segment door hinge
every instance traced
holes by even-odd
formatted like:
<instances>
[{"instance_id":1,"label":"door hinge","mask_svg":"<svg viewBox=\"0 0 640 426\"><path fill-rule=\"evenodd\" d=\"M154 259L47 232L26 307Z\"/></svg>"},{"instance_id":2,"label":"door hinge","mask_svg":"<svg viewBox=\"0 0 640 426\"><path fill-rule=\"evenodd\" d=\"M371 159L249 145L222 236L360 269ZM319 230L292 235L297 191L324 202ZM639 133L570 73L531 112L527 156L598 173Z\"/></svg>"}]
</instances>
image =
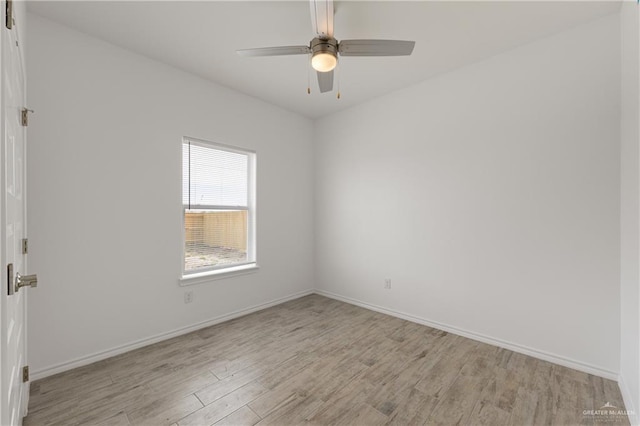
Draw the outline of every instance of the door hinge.
<instances>
[{"instance_id":1,"label":"door hinge","mask_svg":"<svg viewBox=\"0 0 640 426\"><path fill-rule=\"evenodd\" d=\"M13 9L12 0L6 0L5 9L5 25L7 29L12 29L13 27Z\"/></svg>"},{"instance_id":2,"label":"door hinge","mask_svg":"<svg viewBox=\"0 0 640 426\"><path fill-rule=\"evenodd\" d=\"M26 238L22 239L22 254L28 254L28 240L29 239Z\"/></svg>"},{"instance_id":3,"label":"door hinge","mask_svg":"<svg viewBox=\"0 0 640 426\"><path fill-rule=\"evenodd\" d=\"M22 370L22 378L23 382L28 382L29 380L29 366L24 366Z\"/></svg>"},{"instance_id":4,"label":"door hinge","mask_svg":"<svg viewBox=\"0 0 640 426\"><path fill-rule=\"evenodd\" d=\"M35 111L25 108L23 108L21 112L21 122L22 126L28 126L28 116L29 112L33 113Z\"/></svg>"}]
</instances>

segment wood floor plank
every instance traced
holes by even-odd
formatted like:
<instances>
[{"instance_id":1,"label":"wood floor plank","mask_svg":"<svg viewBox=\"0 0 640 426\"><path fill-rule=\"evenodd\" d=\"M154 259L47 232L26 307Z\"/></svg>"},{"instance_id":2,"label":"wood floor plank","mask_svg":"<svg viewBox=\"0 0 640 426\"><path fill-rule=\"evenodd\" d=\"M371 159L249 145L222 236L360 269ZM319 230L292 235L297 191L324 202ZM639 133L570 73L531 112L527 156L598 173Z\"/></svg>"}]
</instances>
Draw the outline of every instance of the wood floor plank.
<instances>
[{"instance_id":1,"label":"wood floor plank","mask_svg":"<svg viewBox=\"0 0 640 426\"><path fill-rule=\"evenodd\" d=\"M325 403L323 400L316 397L308 397L290 400L288 404L280 406L278 409L274 410L257 424L260 426L273 426L288 425L306 423L318 412Z\"/></svg>"},{"instance_id":2,"label":"wood floor plank","mask_svg":"<svg viewBox=\"0 0 640 426\"><path fill-rule=\"evenodd\" d=\"M210 371L203 371L195 375L191 375L192 372L182 372L176 373L162 377L158 377L145 383L145 386L152 395L164 396L173 394L177 397L189 395L201 390L212 384L220 381Z\"/></svg>"},{"instance_id":3,"label":"wood floor plank","mask_svg":"<svg viewBox=\"0 0 640 426\"><path fill-rule=\"evenodd\" d=\"M204 405L208 405L220 398L256 380L270 370L260 365L253 365L230 376L211 384L196 392L196 396L201 400Z\"/></svg>"},{"instance_id":4,"label":"wood floor plank","mask_svg":"<svg viewBox=\"0 0 640 426\"><path fill-rule=\"evenodd\" d=\"M315 375L312 370L304 369L280 383L274 388L269 390L248 405L249 407L261 417L263 418L272 412L285 405L287 405L298 399L305 399L308 395L307 387Z\"/></svg>"},{"instance_id":5,"label":"wood floor plank","mask_svg":"<svg viewBox=\"0 0 640 426\"><path fill-rule=\"evenodd\" d=\"M201 408L178 421L178 426L200 426L211 425L221 420L245 405L246 405L265 392L265 388L257 382L252 382Z\"/></svg>"},{"instance_id":6,"label":"wood floor plank","mask_svg":"<svg viewBox=\"0 0 640 426\"><path fill-rule=\"evenodd\" d=\"M442 349L442 352L447 352L446 356L440 356L428 371L426 375L416 384L416 388L424 393L438 398L446 392L456 379L460 371L469 360L476 346L476 342L456 336L456 339L451 339L446 347Z\"/></svg>"},{"instance_id":7,"label":"wood floor plank","mask_svg":"<svg viewBox=\"0 0 640 426\"><path fill-rule=\"evenodd\" d=\"M439 397L439 401L428 420L428 423L436 425L445 425L458 424L462 425L469 424L472 412L476 404L480 398L483 386L482 379L470 376L458 375L449 388Z\"/></svg>"},{"instance_id":8,"label":"wood floor plank","mask_svg":"<svg viewBox=\"0 0 640 426\"><path fill-rule=\"evenodd\" d=\"M471 413L470 418L475 425L498 426L509 424L510 417L510 413L492 404L482 400L479 400Z\"/></svg>"},{"instance_id":9,"label":"wood floor plank","mask_svg":"<svg viewBox=\"0 0 640 426\"><path fill-rule=\"evenodd\" d=\"M239 409L214 424L217 426L237 426L239 425L252 426L259 422L262 419L246 405Z\"/></svg>"},{"instance_id":10,"label":"wood floor plank","mask_svg":"<svg viewBox=\"0 0 640 426\"><path fill-rule=\"evenodd\" d=\"M335 424L353 407L367 402L368 396L375 389L375 385L371 384L368 380L356 379L347 384L344 388L341 389L325 402L309 420L311 423L323 425Z\"/></svg>"},{"instance_id":11,"label":"wood floor plank","mask_svg":"<svg viewBox=\"0 0 640 426\"><path fill-rule=\"evenodd\" d=\"M435 397L425 394L414 388L412 388L396 407L394 411L389 414L389 424L398 426L407 425L421 425L425 424L439 401Z\"/></svg>"},{"instance_id":12,"label":"wood floor plank","mask_svg":"<svg viewBox=\"0 0 640 426\"><path fill-rule=\"evenodd\" d=\"M366 402L360 402L347 410L336 422L335 425L341 426L360 425L374 426L379 425L383 425L387 423L388 417L381 413Z\"/></svg>"},{"instance_id":13,"label":"wood floor plank","mask_svg":"<svg viewBox=\"0 0 640 426\"><path fill-rule=\"evenodd\" d=\"M128 412L129 419L132 424L165 425L169 425L191 413L193 413L203 407L202 403L192 394L182 398L166 398L158 399Z\"/></svg>"},{"instance_id":14,"label":"wood floor plank","mask_svg":"<svg viewBox=\"0 0 640 426\"><path fill-rule=\"evenodd\" d=\"M98 392L102 389L109 389L114 383L108 373L105 375L101 374L97 374L93 381L89 375L85 381L72 381L73 384L63 381L55 385L45 386L40 386L37 382L35 389L31 388L30 399L30 412L34 413L41 410L51 409L55 410L60 404L60 394L65 394L65 400L69 401L87 394Z\"/></svg>"},{"instance_id":15,"label":"wood floor plank","mask_svg":"<svg viewBox=\"0 0 640 426\"><path fill-rule=\"evenodd\" d=\"M530 426L534 425L538 403L539 394L535 391L531 390L524 386L521 386L518 390L510 417L509 424L515 425Z\"/></svg>"},{"instance_id":16,"label":"wood floor plank","mask_svg":"<svg viewBox=\"0 0 640 426\"><path fill-rule=\"evenodd\" d=\"M265 387L270 389L274 388L290 377L307 368L309 368L318 357L315 354L303 353L286 361L285 361L276 369L274 369L259 377L257 381Z\"/></svg>"},{"instance_id":17,"label":"wood floor plank","mask_svg":"<svg viewBox=\"0 0 640 426\"><path fill-rule=\"evenodd\" d=\"M131 426L127 416L125 412L121 412L113 416L112 416L94 425L98 426Z\"/></svg>"},{"instance_id":18,"label":"wood floor plank","mask_svg":"<svg viewBox=\"0 0 640 426\"><path fill-rule=\"evenodd\" d=\"M316 295L311 295L57 375L31 383L29 414L24 420L24 426L65 425L119 426L156 425L290 425L379 424L402 425L444 424L497 425L566 425L610 423L628 424L627 419L597 418L584 414L585 410L596 410L608 403L624 411L624 406L618 385L614 382L490 345Z\"/></svg>"},{"instance_id":19,"label":"wood floor plank","mask_svg":"<svg viewBox=\"0 0 640 426\"><path fill-rule=\"evenodd\" d=\"M494 367L490 376L484 378L483 383L483 387L480 398L482 402L489 404L510 414L514 407L516 400L518 391L520 387L520 382L518 374L516 372L503 369L499 367Z\"/></svg>"},{"instance_id":20,"label":"wood floor plank","mask_svg":"<svg viewBox=\"0 0 640 426\"><path fill-rule=\"evenodd\" d=\"M51 424L83 424L87 417L98 418L105 418L123 411L130 406L145 401L146 393L144 386L134 385L112 384L112 385L89 392L82 396L67 399L59 397L58 404L41 410L30 410L29 414L25 419L25 423L44 425Z\"/></svg>"}]
</instances>

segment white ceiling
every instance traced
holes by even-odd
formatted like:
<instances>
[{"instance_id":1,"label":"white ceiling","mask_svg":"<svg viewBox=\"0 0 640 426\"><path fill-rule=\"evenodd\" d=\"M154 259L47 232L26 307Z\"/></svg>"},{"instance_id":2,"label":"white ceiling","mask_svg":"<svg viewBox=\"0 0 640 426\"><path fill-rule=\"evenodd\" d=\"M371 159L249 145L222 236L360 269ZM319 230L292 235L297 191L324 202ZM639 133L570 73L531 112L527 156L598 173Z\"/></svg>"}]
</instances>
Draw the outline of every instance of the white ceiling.
<instances>
[{"instance_id":1,"label":"white ceiling","mask_svg":"<svg viewBox=\"0 0 640 426\"><path fill-rule=\"evenodd\" d=\"M315 75L311 74L311 95L307 95L308 59L306 55L274 57L244 58L235 54L236 49L284 45L305 45L313 38L308 1L138 1L28 1L30 11L122 47L166 63L220 84L312 118L319 117L417 83L440 73L483 59L512 48L617 11L621 5L619 1L540 2L536 1L507 2L489 1L442 2L412 1L336 1L335 6L335 35L337 39L377 38L416 40L413 56L407 57L342 57L339 70L341 99L336 99L336 91L319 94Z\"/></svg>"}]
</instances>

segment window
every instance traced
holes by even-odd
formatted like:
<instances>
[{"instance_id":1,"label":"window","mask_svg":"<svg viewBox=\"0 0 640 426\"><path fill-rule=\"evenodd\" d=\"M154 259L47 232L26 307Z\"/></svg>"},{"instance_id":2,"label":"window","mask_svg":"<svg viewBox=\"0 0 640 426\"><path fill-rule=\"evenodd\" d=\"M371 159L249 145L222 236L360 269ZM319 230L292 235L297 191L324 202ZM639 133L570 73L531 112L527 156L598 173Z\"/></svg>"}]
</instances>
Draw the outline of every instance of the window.
<instances>
[{"instance_id":1,"label":"window","mask_svg":"<svg viewBox=\"0 0 640 426\"><path fill-rule=\"evenodd\" d=\"M183 200L184 242L183 279L245 270L256 266L255 243L255 152L230 147L187 138L183 140Z\"/></svg>"}]
</instances>

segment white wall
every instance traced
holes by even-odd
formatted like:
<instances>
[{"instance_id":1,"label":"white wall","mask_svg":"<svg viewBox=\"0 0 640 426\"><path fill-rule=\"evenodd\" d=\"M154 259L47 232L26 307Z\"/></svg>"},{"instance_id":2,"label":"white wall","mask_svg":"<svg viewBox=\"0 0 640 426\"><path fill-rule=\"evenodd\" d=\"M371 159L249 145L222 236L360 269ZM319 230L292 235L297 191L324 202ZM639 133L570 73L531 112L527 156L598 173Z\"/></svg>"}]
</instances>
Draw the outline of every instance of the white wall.
<instances>
[{"instance_id":1,"label":"white wall","mask_svg":"<svg viewBox=\"0 0 640 426\"><path fill-rule=\"evenodd\" d=\"M316 191L316 286L323 292L479 336L562 363L614 378L619 370L620 132L620 61L619 20L617 14L546 39L538 41L317 121L315 125ZM392 279L392 290L384 290L384 278Z\"/></svg>"},{"instance_id":2,"label":"white wall","mask_svg":"<svg viewBox=\"0 0 640 426\"><path fill-rule=\"evenodd\" d=\"M13 1L13 15L15 20L15 24L14 28L18 31L18 38L20 45L21 50L23 55L25 55L27 47L26 44L26 31L28 23L27 14L27 5L26 1ZM23 61L27 58L23 57ZM1 24L4 25L4 22Z\"/></svg>"},{"instance_id":3,"label":"white wall","mask_svg":"<svg viewBox=\"0 0 640 426\"><path fill-rule=\"evenodd\" d=\"M622 78L621 117L621 286L620 290L621 304L621 336L620 387L624 397L626 408L637 413L640 408L640 260L639 242L640 238L640 172L639 168L640 156L640 111L639 104L640 90L639 86L640 74L640 13L636 2L629 1L622 4L621 11Z\"/></svg>"},{"instance_id":4,"label":"white wall","mask_svg":"<svg viewBox=\"0 0 640 426\"><path fill-rule=\"evenodd\" d=\"M29 107L35 110L29 129L29 184L30 270L39 274L39 288L32 292L29 309L30 363L36 374L49 374L70 361L281 298L313 289L311 121L302 117L71 30L34 15L29 15L28 42ZM257 150L258 158L258 252L259 272L186 288L178 287L181 263L181 137L186 135ZM184 290L194 290L193 304L183 304Z\"/></svg>"}]
</instances>

